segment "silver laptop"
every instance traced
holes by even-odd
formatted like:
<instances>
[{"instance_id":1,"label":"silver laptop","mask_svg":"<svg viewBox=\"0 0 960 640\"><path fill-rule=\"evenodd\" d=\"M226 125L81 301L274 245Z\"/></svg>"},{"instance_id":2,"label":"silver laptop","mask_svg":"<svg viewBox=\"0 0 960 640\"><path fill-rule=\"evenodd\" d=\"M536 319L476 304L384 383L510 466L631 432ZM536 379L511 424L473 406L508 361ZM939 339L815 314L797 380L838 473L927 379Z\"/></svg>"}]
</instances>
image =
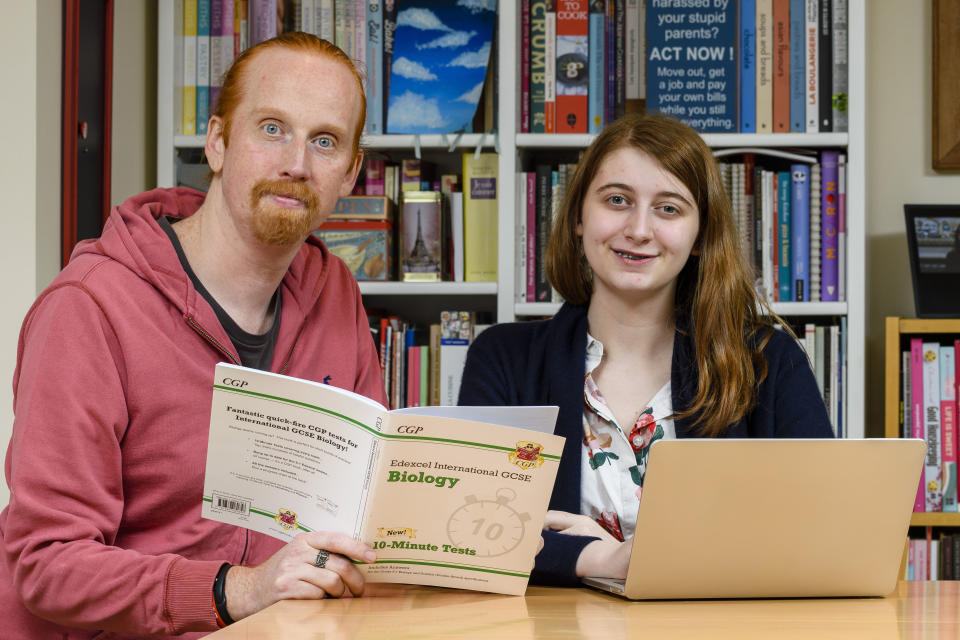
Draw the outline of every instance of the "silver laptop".
<instances>
[{"instance_id":1,"label":"silver laptop","mask_svg":"<svg viewBox=\"0 0 960 640\"><path fill-rule=\"evenodd\" d=\"M924 441L916 439L814 440L766 439L689 439L658 441L651 447L626 581L586 577L583 583L632 599L758 598L797 597L885 596L895 589L926 448Z\"/></svg>"}]
</instances>

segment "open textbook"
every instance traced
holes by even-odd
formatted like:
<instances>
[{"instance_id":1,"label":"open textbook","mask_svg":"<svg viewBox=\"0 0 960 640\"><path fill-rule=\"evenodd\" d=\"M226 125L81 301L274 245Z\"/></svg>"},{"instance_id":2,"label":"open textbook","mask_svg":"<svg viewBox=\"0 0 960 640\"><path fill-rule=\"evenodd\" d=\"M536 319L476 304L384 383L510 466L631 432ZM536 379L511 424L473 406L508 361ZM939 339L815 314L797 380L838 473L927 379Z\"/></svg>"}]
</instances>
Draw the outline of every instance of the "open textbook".
<instances>
[{"instance_id":1,"label":"open textbook","mask_svg":"<svg viewBox=\"0 0 960 640\"><path fill-rule=\"evenodd\" d=\"M390 411L368 398L331 386L222 363L216 367L202 508L203 517L244 527L287 541L301 531L328 530L342 532L371 544L377 553L376 563L358 565L369 581L420 584L516 594L525 592L565 439L552 434L558 407L425 407Z\"/></svg>"}]
</instances>

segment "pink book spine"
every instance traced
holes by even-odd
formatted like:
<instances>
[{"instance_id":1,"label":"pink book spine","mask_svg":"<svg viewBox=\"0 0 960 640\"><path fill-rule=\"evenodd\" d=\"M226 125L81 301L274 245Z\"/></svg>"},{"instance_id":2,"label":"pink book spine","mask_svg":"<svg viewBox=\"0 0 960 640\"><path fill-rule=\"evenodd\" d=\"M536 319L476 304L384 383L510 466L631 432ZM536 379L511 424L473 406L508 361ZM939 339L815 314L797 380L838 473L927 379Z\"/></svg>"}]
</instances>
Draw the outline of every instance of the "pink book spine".
<instances>
[{"instance_id":1,"label":"pink book spine","mask_svg":"<svg viewBox=\"0 0 960 640\"><path fill-rule=\"evenodd\" d=\"M955 348L951 345L941 345L940 350L940 375L941 461L943 472L943 497L942 510L953 512L958 511L957 470L957 407L955 375Z\"/></svg>"},{"instance_id":2,"label":"pink book spine","mask_svg":"<svg viewBox=\"0 0 960 640\"><path fill-rule=\"evenodd\" d=\"M367 161L364 187L365 195L378 196L385 196L385 160L382 158L368 158Z\"/></svg>"},{"instance_id":3,"label":"pink book spine","mask_svg":"<svg viewBox=\"0 0 960 640\"><path fill-rule=\"evenodd\" d=\"M922 371L923 367L922 344L922 338L912 338L910 343L911 347L911 363L909 375L911 376L911 396L910 400L911 410L911 437L925 439L924 427L925 423L923 412L923 380ZM922 470L914 507L914 512L923 512L925 499L925 482L924 471Z\"/></svg>"},{"instance_id":4,"label":"pink book spine","mask_svg":"<svg viewBox=\"0 0 960 640\"><path fill-rule=\"evenodd\" d=\"M527 218L526 231L527 260L526 267L526 281L527 301L536 301L536 263L537 259L536 246L536 219L537 215L536 196L536 172L526 172L527 190L526 214Z\"/></svg>"}]
</instances>

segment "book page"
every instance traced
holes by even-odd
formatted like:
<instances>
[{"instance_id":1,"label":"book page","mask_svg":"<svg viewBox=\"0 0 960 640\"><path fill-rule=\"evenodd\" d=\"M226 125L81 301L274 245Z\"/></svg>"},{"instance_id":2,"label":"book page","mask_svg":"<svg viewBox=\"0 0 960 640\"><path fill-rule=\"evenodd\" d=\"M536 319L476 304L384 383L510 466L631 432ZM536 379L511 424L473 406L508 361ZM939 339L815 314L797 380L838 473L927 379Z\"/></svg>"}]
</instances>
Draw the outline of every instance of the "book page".
<instances>
[{"instance_id":1,"label":"book page","mask_svg":"<svg viewBox=\"0 0 960 640\"><path fill-rule=\"evenodd\" d=\"M391 414L406 414L455 418L506 426L518 427L548 434L554 433L558 411L558 407L554 406L418 406L391 410Z\"/></svg>"},{"instance_id":2,"label":"book page","mask_svg":"<svg viewBox=\"0 0 960 640\"><path fill-rule=\"evenodd\" d=\"M383 438L373 482L371 502L362 539L373 546L379 557L374 565L359 565L369 581L413 583L515 594L524 593L535 556L564 441L563 437L516 428L453 418L391 412L384 418ZM539 422L555 420L557 407L541 407Z\"/></svg>"},{"instance_id":3,"label":"book page","mask_svg":"<svg viewBox=\"0 0 960 640\"><path fill-rule=\"evenodd\" d=\"M379 420L386 410L381 405L362 396L331 386L226 364L216 366L202 510L203 517L252 529L287 541L300 531L332 530L359 538L374 460L377 454Z\"/></svg>"}]
</instances>

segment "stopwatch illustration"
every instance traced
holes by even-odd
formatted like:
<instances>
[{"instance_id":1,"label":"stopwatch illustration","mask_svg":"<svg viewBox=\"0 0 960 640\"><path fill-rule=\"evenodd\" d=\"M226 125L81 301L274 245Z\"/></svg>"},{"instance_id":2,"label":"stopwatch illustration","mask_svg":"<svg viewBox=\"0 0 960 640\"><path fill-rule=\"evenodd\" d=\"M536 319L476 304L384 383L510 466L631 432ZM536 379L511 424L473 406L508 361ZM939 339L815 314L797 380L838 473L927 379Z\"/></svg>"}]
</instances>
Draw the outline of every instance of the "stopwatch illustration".
<instances>
[{"instance_id":1,"label":"stopwatch illustration","mask_svg":"<svg viewBox=\"0 0 960 640\"><path fill-rule=\"evenodd\" d=\"M455 510L450 517L447 524L447 533L450 541L457 547L475 549L478 557L493 557L505 554L516 548L524 537L525 524L530 518L529 514L518 512L508 504L516 499L516 492L508 488L502 488L497 491L495 499L479 499L473 495L466 496L464 504Z\"/></svg>"}]
</instances>

